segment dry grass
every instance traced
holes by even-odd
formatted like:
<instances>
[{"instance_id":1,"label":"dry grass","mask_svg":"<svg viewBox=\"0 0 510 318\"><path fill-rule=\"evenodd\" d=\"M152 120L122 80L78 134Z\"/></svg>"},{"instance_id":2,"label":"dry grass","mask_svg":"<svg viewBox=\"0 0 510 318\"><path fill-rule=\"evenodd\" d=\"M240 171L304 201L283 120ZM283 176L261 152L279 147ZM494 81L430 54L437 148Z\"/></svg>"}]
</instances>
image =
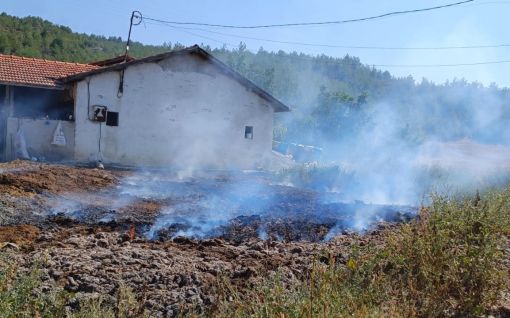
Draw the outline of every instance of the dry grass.
<instances>
[{"instance_id":1,"label":"dry grass","mask_svg":"<svg viewBox=\"0 0 510 318\"><path fill-rule=\"evenodd\" d=\"M379 249L369 246L359 247L353 250L346 264L338 264L332 260L331 265L316 263L304 281L290 286L285 285L277 276L245 294L236 293L235 289L227 284L221 287L227 296L212 315L219 317L410 317L478 316L490 312L503 291L510 291L508 268L501 268L503 254L501 250L502 236L510 234L510 191L497 193L488 193L482 198L449 199L435 196L432 206L422 210L418 219L403 226L400 230L389 235L384 247Z\"/></svg>"}]
</instances>

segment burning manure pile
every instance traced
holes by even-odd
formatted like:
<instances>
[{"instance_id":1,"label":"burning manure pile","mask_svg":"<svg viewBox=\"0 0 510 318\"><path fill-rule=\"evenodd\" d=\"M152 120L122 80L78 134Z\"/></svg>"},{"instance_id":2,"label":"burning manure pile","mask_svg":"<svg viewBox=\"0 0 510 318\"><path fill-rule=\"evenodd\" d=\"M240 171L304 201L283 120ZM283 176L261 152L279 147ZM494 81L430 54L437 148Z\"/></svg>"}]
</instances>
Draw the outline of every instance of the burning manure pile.
<instances>
[{"instance_id":1,"label":"burning manure pile","mask_svg":"<svg viewBox=\"0 0 510 318\"><path fill-rule=\"evenodd\" d=\"M308 190L272 184L270 175L262 173L231 173L225 174L204 175L193 178L179 179L168 174L154 173L135 174L121 181L117 188L124 204L131 202L160 202L160 208L152 220L139 226L138 230L149 240L166 240L181 236L196 239L222 238L231 241L240 242L254 238L281 241L322 241L344 231L362 231L372 228L381 221L392 222L402 222L410 219L416 211L414 207L367 204L361 202L345 203L338 197Z\"/></svg>"},{"instance_id":2,"label":"burning manure pile","mask_svg":"<svg viewBox=\"0 0 510 318\"><path fill-rule=\"evenodd\" d=\"M277 241L311 241L315 242L327 240L344 231L366 231L383 221L390 223L408 221L416 212L416 207L369 204L358 201L347 203L342 201L341 195L320 192L275 184L269 174L257 172L202 173L194 177L180 178L175 173L167 171L105 171L72 167L19 162L11 164L15 170L4 169L2 186L8 188L3 194L13 207L27 206L19 213L3 214L4 224L21 224L25 223L44 226L67 226L80 224L106 226L125 232L134 228L137 235L146 239L163 241L182 236L194 239L222 238L234 242L240 242L252 239L269 239Z\"/></svg>"},{"instance_id":3,"label":"burning manure pile","mask_svg":"<svg viewBox=\"0 0 510 318\"><path fill-rule=\"evenodd\" d=\"M318 192L273 184L270 176L262 173L218 173L180 179L174 173L158 171L144 172L103 170L17 161L1 165L0 199L1 209L0 240L9 244L0 245L0 252L24 271L29 271L35 260L44 260L40 290L46 292L64 290L74 295L67 305L76 308L89 299L103 294L105 303L114 303L121 281L137 295L146 295L145 308L157 315L174 317L184 308L209 308L216 302L215 289L222 277L241 289L254 286L265 278L278 272L286 282L298 281L317 257L327 260L321 253L326 248L337 260L343 260L357 240L381 242L381 227L362 236L346 230L370 229L382 220L399 222L412 217L414 210L408 207L377 206L359 202L344 203ZM382 231L391 231L391 226L387 225Z\"/></svg>"},{"instance_id":4,"label":"burning manure pile","mask_svg":"<svg viewBox=\"0 0 510 318\"><path fill-rule=\"evenodd\" d=\"M384 249L387 237L406 228L395 224L414 217L417 208L343 201L341 195L275 184L270 175L262 173L210 173L182 179L167 171L124 171L102 170L25 162L0 164L0 269L4 259L18 267L21 272L30 272L39 259L45 262L38 270L41 276L36 295L65 291L69 297L64 306L77 311L90 300L100 298L106 308L114 308L118 301L117 296L125 285L133 292L142 307L156 317L175 317L190 310L204 312L221 304L224 295L219 291L225 282L242 294L264 284L268 278L280 280L284 286L294 286L306 280L316 262L347 266L354 250L362 246Z\"/></svg>"}]
</instances>

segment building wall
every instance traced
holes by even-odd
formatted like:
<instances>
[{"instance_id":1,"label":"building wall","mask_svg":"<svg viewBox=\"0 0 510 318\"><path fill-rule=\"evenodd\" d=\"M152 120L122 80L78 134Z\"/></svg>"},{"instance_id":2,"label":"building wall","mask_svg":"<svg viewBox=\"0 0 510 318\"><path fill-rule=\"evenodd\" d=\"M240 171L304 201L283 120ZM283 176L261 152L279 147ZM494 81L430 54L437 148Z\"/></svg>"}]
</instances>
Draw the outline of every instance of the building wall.
<instances>
[{"instance_id":1,"label":"building wall","mask_svg":"<svg viewBox=\"0 0 510 318\"><path fill-rule=\"evenodd\" d=\"M81 161L93 161L99 158L108 163L142 166L197 167L228 169L241 168L258 168L271 154L273 119L273 109L267 102L237 82L224 74L216 67L195 56L173 56L160 62L134 65L126 69L124 76L124 92L121 98L117 97L120 76L118 72L108 72L93 76L77 84L75 103L76 135L75 159ZM105 105L109 111L119 112L119 127L112 127L89 120L92 105ZM245 139L245 126L253 126L253 139Z\"/></svg>"},{"instance_id":2,"label":"building wall","mask_svg":"<svg viewBox=\"0 0 510 318\"><path fill-rule=\"evenodd\" d=\"M66 145L62 146L52 145L53 136L58 124L58 120L15 118L7 118L6 160L13 160L17 158L16 153L16 135L19 128L23 133L25 138L26 146L29 156L50 161L64 161L73 159L74 151L74 122L65 121L61 121L62 126L66 140Z\"/></svg>"}]
</instances>

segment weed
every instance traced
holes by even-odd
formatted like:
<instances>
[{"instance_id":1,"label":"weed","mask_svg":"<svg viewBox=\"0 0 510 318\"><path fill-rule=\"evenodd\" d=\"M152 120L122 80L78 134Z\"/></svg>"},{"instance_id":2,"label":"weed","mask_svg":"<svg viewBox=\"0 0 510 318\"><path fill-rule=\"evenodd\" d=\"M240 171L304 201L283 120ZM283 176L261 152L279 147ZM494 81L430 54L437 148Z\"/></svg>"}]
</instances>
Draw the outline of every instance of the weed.
<instances>
[{"instance_id":1,"label":"weed","mask_svg":"<svg viewBox=\"0 0 510 318\"><path fill-rule=\"evenodd\" d=\"M418 218L414 221L405 225L385 238L385 247L361 246L353 249L345 265L332 262L328 266L316 261L305 281L287 285L276 276L250 291L242 293L236 292L234 288L225 288L230 296L223 299L213 315L220 317L344 317L419 317L478 316L489 311L503 291L510 291L508 271L500 266L503 255L500 250L501 236L509 234L510 210L510 191L486 193L483 197L457 199L434 197L430 207L422 209Z\"/></svg>"},{"instance_id":2,"label":"weed","mask_svg":"<svg viewBox=\"0 0 510 318\"><path fill-rule=\"evenodd\" d=\"M108 302L106 296L102 295L98 297L80 301L78 308L73 310L67 305L74 296L64 291L56 292L42 292L42 274L41 267L44 262L36 262L28 272L24 272L8 261L8 255L1 255L0 260L0 318L36 317L41 318L63 317L70 318L94 318L98 317L111 318L130 318L147 316L144 306L144 301L137 301L133 292L130 288L121 283L117 291L115 303Z\"/></svg>"},{"instance_id":3,"label":"weed","mask_svg":"<svg viewBox=\"0 0 510 318\"><path fill-rule=\"evenodd\" d=\"M3 256L0 265L0 318L21 317L38 317L42 318L49 317L58 317L64 315L64 310L65 296L59 292L41 293L41 287L42 283L41 276L41 271L36 266L28 272L20 272L18 268Z\"/></svg>"}]
</instances>

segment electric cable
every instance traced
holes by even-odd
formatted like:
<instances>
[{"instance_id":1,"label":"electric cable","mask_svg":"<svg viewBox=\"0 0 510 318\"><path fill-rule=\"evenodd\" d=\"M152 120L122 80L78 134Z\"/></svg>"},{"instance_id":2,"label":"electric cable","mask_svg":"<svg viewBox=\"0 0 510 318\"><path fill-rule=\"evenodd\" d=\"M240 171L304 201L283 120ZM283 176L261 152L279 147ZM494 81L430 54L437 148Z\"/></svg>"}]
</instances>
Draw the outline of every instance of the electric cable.
<instances>
[{"instance_id":1,"label":"electric cable","mask_svg":"<svg viewBox=\"0 0 510 318\"><path fill-rule=\"evenodd\" d=\"M476 0L467 0L458 2L443 5L418 9L395 11L378 15L360 18L332 21L310 22L289 23L260 25L228 25L207 23L189 22L171 21L144 16L144 19L162 23L166 23L176 25L189 25L213 27L224 28L247 29L272 28L281 27L310 26L340 24L359 22L378 19L391 16L398 15L422 12L436 10L470 3Z\"/></svg>"},{"instance_id":2,"label":"electric cable","mask_svg":"<svg viewBox=\"0 0 510 318\"><path fill-rule=\"evenodd\" d=\"M421 68L444 67L451 67L472 66L485 65L510 63L510 60L498 60L494 61L485 61L466 63L440 64L383 64L363 63L359 62L355 63L348 63L353 66L362 65L374 67L385 67L392 68L390 67L403 68ZM338 63L339 58L317 55L319 56L302 56L288 55L284 58L290 59L294 59L305 60L313 62L317 62L317 58L326 57L333 63ZM236 47L236 45L226 42L183 30L179 27L172 27L173 29L195 36L211 40L217 42L221 43L226 46ZM325 61L322 59L321 63ZM153 24L152 22L147 24ZM347 63L343 63L344 65Z\"/></svg>"},{"instance_id":3,"label":"electric cable","mask_svg":"<svg viewBox=\"0 0 510 318\"><path fill-rule=\"evenodd\" d=\"M198 28L181 27L167 24L146 22L147 24L164 26L184 30L200 31L226 36L252 40L283 44L299 45L303 46L316 47L339 48L348 49L378 50L445 50L468 49L506 48L510 47L510 44L494 44L472 45L447 46L425 47L399 47L365 46L351 46L347 45L325 44L290 41L276 40L254 37L238 35ZM188 32L190 34L212 40L216 42L221 42L223 41Z\"/></svg>"},{"instance_id":4,"label":"electric cable","mask_svg":"<svg viewBox=\"0 0 510 318\"><path fill-rule=\"evenodd\" d=\"M198 34L184 30L186 28L181 28L168 25L163 25L170 27L174 29L177 29L182 32L185 33L201 38L205 39L225 45L233 47L236 47L237 45L227 42L219 40L209 37ZM150 22L146 22L146 24L153 25L162 25L160 24L152 23Z\"/></svg>"}]
</instances>

